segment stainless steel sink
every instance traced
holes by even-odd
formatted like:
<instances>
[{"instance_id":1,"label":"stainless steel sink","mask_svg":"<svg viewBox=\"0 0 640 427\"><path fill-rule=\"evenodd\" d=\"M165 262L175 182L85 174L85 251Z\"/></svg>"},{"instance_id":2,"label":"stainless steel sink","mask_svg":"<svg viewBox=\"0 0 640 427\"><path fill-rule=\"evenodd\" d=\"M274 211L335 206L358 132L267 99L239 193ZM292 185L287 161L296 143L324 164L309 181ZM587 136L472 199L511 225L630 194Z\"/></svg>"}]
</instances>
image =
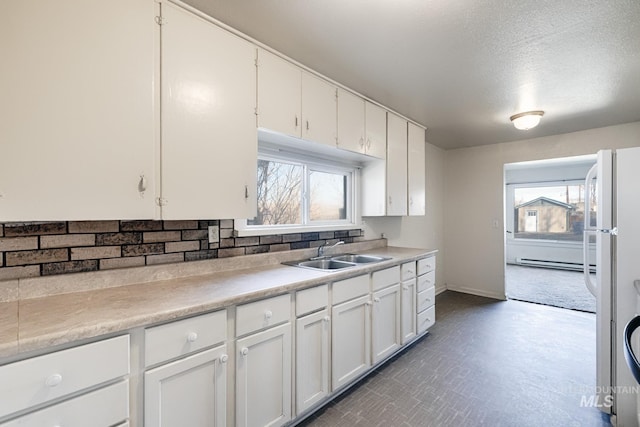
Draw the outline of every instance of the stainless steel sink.
<instances>
[{"instance_id":1,"label":"stainless steel sink","mask_svg":"<svg viewBox=\"0 0 640 427\"><path fill-rule=\"evenodd\" d=\"M385 257L370 255L347 254L330 257L314 258L306 260L285 262L284 264L299 267L326 271L337 270L354 267L360 264L363 264L379 262L390 259L389 257Z\"/></svg>"},{"instance_id":2,"label":"stainless steel sink","mask_svg":"<svg viewBox=\"0 0 640 427\"><path fill-rule=\"evenodd\" d=\"M357 266L355 263L347 262L342 261L333 259L317 259L313 260L302 261L287 263L286 264L292 265L300 267L316 269L323 270L335 270L353 267Z\"/></svg>"},{"instance_id":3,"label":"stainless steel sink","mask_svg":"<svg viewBox=\"0 0 640 427\"><path fill-rule=\"evenodd\" d=\"M359 264L372 263L379 262L390 259L389 257L385 257L370 255L347 254L341 255L330 258L336 261L341 261L354 263Z\"/></svg>"}]
</instances>

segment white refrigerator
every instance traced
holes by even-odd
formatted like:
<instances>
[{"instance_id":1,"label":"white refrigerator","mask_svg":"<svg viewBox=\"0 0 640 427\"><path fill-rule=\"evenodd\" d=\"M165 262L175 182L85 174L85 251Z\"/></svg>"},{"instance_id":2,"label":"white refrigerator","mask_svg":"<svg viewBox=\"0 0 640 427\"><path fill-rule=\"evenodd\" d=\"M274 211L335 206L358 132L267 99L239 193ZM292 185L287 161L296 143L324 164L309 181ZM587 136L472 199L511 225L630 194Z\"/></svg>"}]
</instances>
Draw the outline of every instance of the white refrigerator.
<instances>
[{"instance_id":1,"label":"white refrigerator","mask_svg":"<svg viewBox=\"0 0 640 427\"><path fill-rule=\"evenodd\" d=\"M611 414L612 424L621 427L639 426L638 390L640 386L633 376L624 356L624 328L640 312L639 295L633 282L640 279L640 147L623 149L599 151L597 163L587 176L585 188L584 268L587 287L596 296L597 383L596 388L598 408ZM588 249L590 244L596 244L596 260L588 260ZM595 281L589 273L589 266L595 262L596 268ZM596 195L596 201L592 200L592 195Z\"/></svg>"}]
</instances>

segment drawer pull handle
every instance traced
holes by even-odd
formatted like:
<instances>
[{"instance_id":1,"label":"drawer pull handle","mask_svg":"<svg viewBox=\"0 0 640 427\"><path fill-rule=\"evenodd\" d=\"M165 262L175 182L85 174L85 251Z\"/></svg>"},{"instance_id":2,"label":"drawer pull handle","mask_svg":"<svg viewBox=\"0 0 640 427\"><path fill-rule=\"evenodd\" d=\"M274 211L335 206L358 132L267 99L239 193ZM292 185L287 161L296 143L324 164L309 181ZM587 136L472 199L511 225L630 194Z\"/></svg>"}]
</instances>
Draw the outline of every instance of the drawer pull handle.
<instances>
[{"instance_id":1,"label":"drawer pull handle","mask_svg":"<svg viewBox=\"0 0 640 427\"><path fill-rule=\"evenodd\" d=\"M227 363L228 359L228 355L226 354L222 354L220 357L220 362L223 363Z\"/></svg>"},{"instance_id":2,"label":"drawer pull handle","mask_svg":"<svg viewBox=\"0 0 640 427\"><path fill-rule=\"evenodd\" d=\"M245 347L241 349L241 355L243 356L247 356L249 352L249 349Z\"/></svg>"},{"instance_id":3,"label":"drawer pull handle","mask_svg":"<svg viewBox=\"0 0 640 427\"><path fill-rule=\"evenodd\" d=\"M403 290L408 291L409 289L409 287L405 285L402 287Z\"/></svg>"},{"instance_id":4,"label":"drawer pull handle","mask_svg":"<svg viewBox=\"0 0 640 427\"><path fill-rule=\"evenodd\" d=\"M273 314L271 310L267 310L264 315L264 316L266 320L270 320L273 316Z\"/></svg>"},{"instance_id":5,"label":"drawer pull handle","mask_svg":"<svg viewBox=\"0 0 640 427\"><path fill-rule=\"evenodd\" d=\"M58 374L53 374L48 377L47 377L45 381L45 385L49 387L55 387L59 385L62 381L62 375Z\"/></svg>"},{"instance_id":6,"label":"drawer pull handle","mask_svg":"<svg viewBox=\"0 0 640 427\"><path fill-rule=\"evenodd\" d=\"M195 332L190 332L187 336L187 341L191 343L195 342L198 338L198 334Z\"/></svg>"},{"instance_id":7,"label":"drawer pull handle","mask_svg":"<svg viewBox=\"0 0 640 427\"><path fill-rule=\"evenodd\" d=\"M325 316L323 319L324 322L328 322L330 321L330 317L329 316Z\"/></svg>"}]
</instances>

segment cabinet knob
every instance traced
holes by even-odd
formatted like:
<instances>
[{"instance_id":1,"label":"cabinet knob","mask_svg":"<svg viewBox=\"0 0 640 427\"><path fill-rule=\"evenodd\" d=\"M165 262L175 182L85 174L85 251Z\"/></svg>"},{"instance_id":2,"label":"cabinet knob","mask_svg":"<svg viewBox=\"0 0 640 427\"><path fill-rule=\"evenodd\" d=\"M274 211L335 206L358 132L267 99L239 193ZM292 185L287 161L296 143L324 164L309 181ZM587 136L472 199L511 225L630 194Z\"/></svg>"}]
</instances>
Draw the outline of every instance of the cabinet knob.
<instances>
[{"instance_id":1,"label":"cabinet knob","mask_svg":"<svg viewBox=\"0 0 640 427\"><path fill-rule=\"evenodd\" d=\"M187 336L187 341L191 343L195 342L198 338L198 334L195 332L190 332Z\"/></svg>"},{"instance_id":2,"label":"cabinet knob","mask_svg":"<svg viewBox=\"0 0 640 427\"><path fill-rule=\"evenodd\" d=\"M325 316L323 319L324 322L328 322L330 321L330 317L329 316Z\"/></svg>"},{"instance_id":3,"label":"cabinet knob","mask_svg":"<svg viewBox=\"0 0 640 427\"><path fill-rule=\"evenodd\" d=\"M228 355L226 354L222 354L219 359L221 363L227 363L228 359Z\"/></svg>"},{"instance_id":4,"label":"cabinet knob","mask_svg":"<svg viewBox=\"0 0 640 427\"><path fill-rule=\"evenodd\" d=\"M266 310L264 314L265 320L270 320L272 318L273 314L271 310Z\"/></svg>"},{"instance_id":5,"label":"cabinet knob","mask_svg":"<svg viewBox=\"0 0 640 427\"><path fill-rule=\"evenodd\" d=\"M55 373L57 374L53 374L46 378L45 383L46 387L55 387L59 385L62 381L62 376L63 375Z\"/></svg>"},{"instance_id":6,"label":"cabinet knob","mask_svg":"<svg viewBox=\"0 0 640 427\"><path fill-rule=\"evenodd\" d=\"M247 356L249 352L249 349L245 347L243 348L242 348L240 353L241 353L242 356Z\"/></svg>"},{"instance_id":7,"label":"cabinet knob","mask_svg":"<svg viewBox=\"0 0 640 427\"><path fill-rule=\"evenodd\" d=\"M374 302L379 303L381 301L380 298L376 297L375 299L374 297Z\"/></svg>"},{"instance_id":8,"label":"cabinet knob","mask_svg":"<svg viewBox=\"0 0 640 427\"><path fill-rule=\"evenodd\" d=\"M367 300L366 305L370 306L374 303L372 301L368 301Z\"/></svg>"}]
</instances>

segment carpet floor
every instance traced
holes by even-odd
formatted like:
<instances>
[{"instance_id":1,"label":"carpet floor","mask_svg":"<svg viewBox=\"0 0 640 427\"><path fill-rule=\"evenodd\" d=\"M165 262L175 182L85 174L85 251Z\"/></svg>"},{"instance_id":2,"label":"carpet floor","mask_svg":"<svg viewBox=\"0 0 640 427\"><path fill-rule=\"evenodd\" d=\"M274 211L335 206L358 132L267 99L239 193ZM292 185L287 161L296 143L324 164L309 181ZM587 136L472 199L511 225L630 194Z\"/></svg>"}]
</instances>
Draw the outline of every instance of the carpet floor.
<instances>
[{"instance_id":1,"label":"carpet floor","mask_svg":"<svg viewBox=\"0 0 640 427\"><path fill-rule=\"evenodd\" d=\"M513 265L507 265L505 272L505 281L507 297L513 299L564 308L595 313L596 305L595 297L586 289L582 272Z\"/></svg>"},{"instance_id":2,"label":"carpet floor","mask_svg":"<svg viewBox=\"0 0 640 427\"><path fill-rule=\"evenodd\" d=\"M448 427L503 426L594 427L609 426L608 417L595 408L581 403L595 394L595 318L593 314L510 300L501 301L449 291L436 298L436 322L428 335L382 366L301 424L309 427L373 426L396 427Z\"/></svg>"}]
</instances>

